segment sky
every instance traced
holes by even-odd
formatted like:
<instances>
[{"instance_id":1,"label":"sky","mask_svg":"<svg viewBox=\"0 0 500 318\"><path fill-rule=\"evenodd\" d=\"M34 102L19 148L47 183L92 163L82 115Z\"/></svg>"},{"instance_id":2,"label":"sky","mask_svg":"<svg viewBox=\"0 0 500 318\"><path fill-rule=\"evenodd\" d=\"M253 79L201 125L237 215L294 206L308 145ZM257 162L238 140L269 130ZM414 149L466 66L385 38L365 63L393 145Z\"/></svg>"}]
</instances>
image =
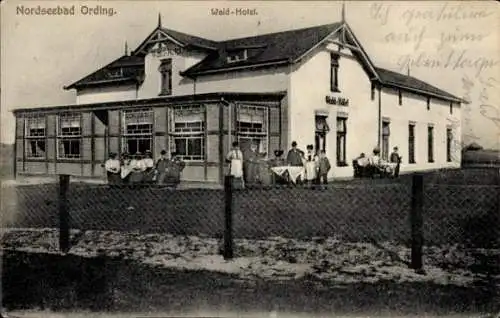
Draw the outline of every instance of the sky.
<instances>
[{"instance_id":1,"label":"sky","mask_svg":"<svg viewBox=\"0 0 500 318\"><path fill-rule=\"evenodd\" d=\"M25 1L8 0L1 3L1 142L13 143L14 137L14 117L10 111L17 108L68 105L76 103L75 91L65 91L62 87L74 82L121 56L127 41L129 49L135 49L156 26L159 12L164 27L215 40L221 40L318 25L340 21L342 2L330 1L297 1L293 2L277 1L256 2L180 1ZM470 100L470 104L463 106L463 131L465 141L476 141L487 148L500 149L500 70L499 5L493 1L451 2L439 1L379 1L345 1L345 18L373 62L378 66L407 74L409 63L411 75L458 96ZM57 8L57 5L67 7L75 6L75 15L21 15L19 8ZM243 8L256 9L257 14L252 16L218 16L210 14L213 8ZM103 13L105 9L113 14L88 15L84 12L94 9Z\"/></svg>"}]
</instances>

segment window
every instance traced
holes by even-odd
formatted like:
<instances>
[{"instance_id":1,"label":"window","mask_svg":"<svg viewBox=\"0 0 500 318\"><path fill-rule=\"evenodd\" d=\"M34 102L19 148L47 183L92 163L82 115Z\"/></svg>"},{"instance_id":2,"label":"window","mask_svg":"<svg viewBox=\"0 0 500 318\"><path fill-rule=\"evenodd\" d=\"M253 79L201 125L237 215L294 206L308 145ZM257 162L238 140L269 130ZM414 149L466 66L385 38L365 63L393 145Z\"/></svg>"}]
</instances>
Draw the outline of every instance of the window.
<instances>
[{"instance_id":1,"label":"window","mask_svg":"<svg viewBox=\"0 0 500 318\"><path fill-rule=\"evenodd\" d=\"M239 50L229 50L228 53L227 61L228 63L232 63L246 60L248 57L247 51L246 49L243 49Z\"/></svg>"},{"instance_id":2,"label":"window","mask_svg":"<svg viewBox=\"0 0 500 318\"><path fill-rule=\"evenodd\" d=\"M434 127L432 126L428 126L428 162L430 163L434 162L433 153L434 135L433 136L434 131Z\"/></svg>"},{"instance_id":3,"label":"window","mask_svg":"<svg viewBox=\"0 0 500 318\"><path fill-rule=\"evenodd\" d=\"M182 160L189 161L203 160L205 155L205 138L204 134L205 130L205 112L204 107L197 105L191 106L178 106L173 108L171 117L172 121L171 130L172 142L170 143L171 147L171 151L176 153Z\"/></svg>"},{"instance_id":4,"label":"window","mask_svg":"<svg viewBox=\"0 0 500 318\"><path fill-rule=\"evenodd\" d=\"M237 120L236 124L238 140L240 144L241 148L245 148L253 142L258 145L258 151L262 153L267 153L268 139L268 131L267 127L268 119L268 108L263 106L238 105L237 112Z\"/></svg>"},{"instance_id":5,"label":"window","mask_svg":"<svg viewBox=\"0 0 500 318\"><path fill-rule=\"evenodd\" d=\"M450 114L453 114L453 102L450 102L449 111Z\"/></svg>"},{"instance_id":6,"label":"window","mask_svg":"<svg viewBox=\"0 0 500 318\"><path fill-rule=\"evenodd\" d=\"M25 119L25 152L27 158L45 158L46 148L46 142L45 138L46 134L46 124L44 116L33 116Z\"/></svg>"},{"instance_id":7,"label":"window","mask_svg":"<svg viewBox=\"0 0 500 318\"><path fill-rule=\"evenodd\" d=\"M330 129L327 123L327 116L316 115L315 120L316 125L315 130L315 149L318 150L326 150L326 135L330 130Z\"/></svg>"},{"instance_id":8,"label":"window","mask_svg":"<svg viewBox=\"0 0 500 318\"><path fill-rule=\"evenodd\" d=\"M382 157L384 160L388 160L389 154L389 150L390 144L389 146L390 130L390 124L387 120L382 123Z\"/></svg>"},{"instance_id":9,"label":"window","mask_svg":"<svg viewBox=\"0 0 500 318\"><path fill-rule=\"evenodd\" d=\"M346 166L346 139L347 129L346 124L347 118L337 117L337 149L336 156L337 166Z\"/></svg>"},{"instance_id":10,"label":"window","mask_svg":"<svg viewBox=\"0 0 500 318\"><path fill-rule=\"evenodd\" d=\"M143 153L148 150L152 151L153 132L154 114L153 110L149 109L144 109L140 110L124 110L123 113L122 138L122 146L124 151L130 154L134 154L138 152Z\"/></svg>"},{"instance_id":11,"label":"window","mask_svg":"<svg viewBox=\"0 0 500 318\"><path fill-rule=\"evenodd\" d=\"M172 93L172 59L164 59L163 61L162 59L159 69L161 76L161 95L171 95Z\"/></svg>"},{"instance_id":12,"label":"window","mask_svg":"<svg viewBox=\"0 0 500 318\"><path fill-rule=\"evenodd\" d=\"M332 53L331 54L330 77L330 86L331 92L340 92L338 83L338 79L339 59L339 55Z\"/></svg>"},{"instance_id":13,"label":"window","mask_svg":"<svg viewBox=\"0 0 500 318\"><path fill-rule=\"evenodd\" d=\"M109 78L118 78L123 77L123 69L121 68L117 68L119 69L114 69L108 70L107 74Z\"/></svg>"},{"instance_id":14,"label":"window","mask_svg":"<svg viewBox=\"0 0 500 318\"><path fill-rule=\"evenodd\" d=\"M453 139L452 129L451 128L447 128L446 131L446 135L447 139L446 144L446 157L447 162L451 162L452 160L452 152L451 150Z\"/></svg>"},{"instance_id":15,"label":"window","mask_svg":"<svg viewBox=\"0 0 500 318\"><path fill-rule=\"evenodd\" d=\"M402 91L400 90L398 90L398 94L399 104L401 106L403 102L402 101Z\"/></svg>"},{"instance_id":16,"label":"window","mask_svg":"<svg viewBox=\"0 0 500 318\"><path fill-rule=\"evenodd\" d=\"M82 138L81 130L82 132L81 123L81 114L77 113L68 113L59 115L58 122L58 152L57 157L60 159L79 159L81 156L81 136Z\"/></svg>"},{"instance_id":17,"label":"window","mask_svg":"<svg viewBox=\"0 0 500 318\"><path fill-rule=\"evenodd\" d=\"M427 110L430 110L430 99L428 96L427 101Z\"/></svg>"},{"instance_id":18,"label":"window","mask_svg":"<svg viewBox=\"0 0 500 318\"><path fill-rule=\"evenodd\" d=\"M408 158L410 164L416 163L415 162L415 124L409 124L408 129L409 127L408 134L408 146L409 144L408 151L409 149Z\"/></svg>"}]
</instances>

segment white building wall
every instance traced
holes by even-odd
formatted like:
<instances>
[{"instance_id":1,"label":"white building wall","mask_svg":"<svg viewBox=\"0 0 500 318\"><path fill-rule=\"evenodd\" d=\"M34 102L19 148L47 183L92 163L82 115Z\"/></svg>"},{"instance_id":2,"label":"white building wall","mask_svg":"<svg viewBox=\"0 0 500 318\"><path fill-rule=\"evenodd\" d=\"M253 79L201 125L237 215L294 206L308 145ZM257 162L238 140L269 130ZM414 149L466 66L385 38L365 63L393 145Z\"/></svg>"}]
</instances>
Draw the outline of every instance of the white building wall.
<instances>
[{"instance_id":1,"label":"white building wall","mask_svg":"<svg viewBox=\"0 0 500 318\"><path fill-rule=\"evenodd\" d=\"M291 132L288 140L295 140L304 151L307 144L315 144L315 110L324 110L329 114L327 121L330 127L326 140L326 154L333 166L328 177L347 177L353 175L352 160L362 152L370 152L376 144L378 128L377 124L378 104L378 99L371 101L371 84L367 75L359 64L354 58L340 57L339 64L339 85L340 93L331 93L330 88L330 53L326 47L322 47L298 66L291 76L290 103L290 123ZM346 162L348 167L336 167L336 134L337 128L336 121L338 113L347 113ZM349 98L349 106L339 106L326 103L326 96ZM342 50L343 53L349 54L348 50Z\"/></svg>"},{"instance_id":2,"label":"white building wall","mask_svg":"<svg viewBox=\"0 0 500 318\"><path fill-rule=\"evenodd\" d=\"M415 171L448 167L456 167L460 165L460 151L459 147L452 147L452 154L453 162L447 162L446 153L446 129L454 123L453 127L455 140L454 145L460 145L460 108L455 104L453 110L453 114L450 114L449 102L430 98L430 109L427 111L427 98L414 94L402 92L402 105L399 105L398 91L394 89L384 88L382 96L382 117L390 119L390 127L391 131L389 141L389 154L394 146L398 146L400 155L403 157L401 171ZM408 126L410 122L415 122L415 164L409 164ZM434 163L428 162L428 125L434 125Z\"/></svg>"},{"instance_id":3,"label":"white building wall","mask_svg":"<svg viewBox=\"0 0 500 318\"><path fill-rule=\"evenodd\" d=\"M76 104L85 104L105 102L121 101L128 100L132 100L136 98L137 91L135 85L126 85L122 86L117 86L101 88L90 88L86 89L78 90L76 98Z\"/></svg>"}]
</instances>

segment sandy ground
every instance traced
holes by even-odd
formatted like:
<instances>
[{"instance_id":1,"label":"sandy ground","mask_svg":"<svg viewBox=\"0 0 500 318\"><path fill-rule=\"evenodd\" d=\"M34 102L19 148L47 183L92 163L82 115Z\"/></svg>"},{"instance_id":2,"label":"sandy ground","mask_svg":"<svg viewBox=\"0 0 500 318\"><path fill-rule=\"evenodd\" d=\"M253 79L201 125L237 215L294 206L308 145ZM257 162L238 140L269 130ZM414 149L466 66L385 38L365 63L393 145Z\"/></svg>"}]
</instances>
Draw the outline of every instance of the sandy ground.
<instances>
[{"instance_id":1,"label":"sandy ground","mask_svg":"<svg viewBox=\"0 0 500 318\"><path fill-rule=\"evenodd\" d=\"M203 270L236 275L243 279L261 278L272 280L298 279L308 277L340 284L363 283L375 283L383 281L406 282L430 282L443 285L469 286L477 280L486 279L486 274L474 272L470 269L476 262L474 255L480 254L495 259L500 255L500 250L464 250L457 246L427 247L424 252L425 275L418 274L408 268L410 250L403 246L399 246L386 242L377 247L370 243L352 243L342 242L334 238L317 238L310 241L305 241L275 237L264 240L251 240L239 239L235 240L235 259L227 261L220 256L221 241L213 238L192 236L175 236L167 234L140 234L135 232L85 231L74 230L72 235L78 239L71 249L70 254L86 257L105 255L138 261L153 267L187 270ZM10 250L44 253L58 253L58 232L54 229L2 229L2 248ZM495 275L493 279L500 280L500 275Z\"/></svg>"}]
</instances>

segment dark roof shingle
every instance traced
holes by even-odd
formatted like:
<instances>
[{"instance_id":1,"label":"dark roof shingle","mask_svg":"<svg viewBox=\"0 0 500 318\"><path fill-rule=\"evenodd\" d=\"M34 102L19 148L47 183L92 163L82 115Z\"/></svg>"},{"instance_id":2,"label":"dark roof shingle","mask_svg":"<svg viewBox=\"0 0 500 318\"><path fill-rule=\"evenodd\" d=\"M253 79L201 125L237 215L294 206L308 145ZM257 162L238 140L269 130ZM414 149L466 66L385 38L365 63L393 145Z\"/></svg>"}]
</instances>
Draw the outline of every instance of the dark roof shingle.
<instances>
[{"instance_id":1,"label":"dark roof shingle","mask_svg":"<svg viewBox=\"0 0 500 318\"><path fill-rule=\"evenodd\" d=\"M376 67L376 70L380 77L383 84L385 84L389 86L393 85L397 86L401 86L420 91L436 95L450 99L456 99L457 101L461 101L461 99L443 90L429 84L425 82L414 77L402 74L382 68Z\"/></svg>"}]
</instances>

